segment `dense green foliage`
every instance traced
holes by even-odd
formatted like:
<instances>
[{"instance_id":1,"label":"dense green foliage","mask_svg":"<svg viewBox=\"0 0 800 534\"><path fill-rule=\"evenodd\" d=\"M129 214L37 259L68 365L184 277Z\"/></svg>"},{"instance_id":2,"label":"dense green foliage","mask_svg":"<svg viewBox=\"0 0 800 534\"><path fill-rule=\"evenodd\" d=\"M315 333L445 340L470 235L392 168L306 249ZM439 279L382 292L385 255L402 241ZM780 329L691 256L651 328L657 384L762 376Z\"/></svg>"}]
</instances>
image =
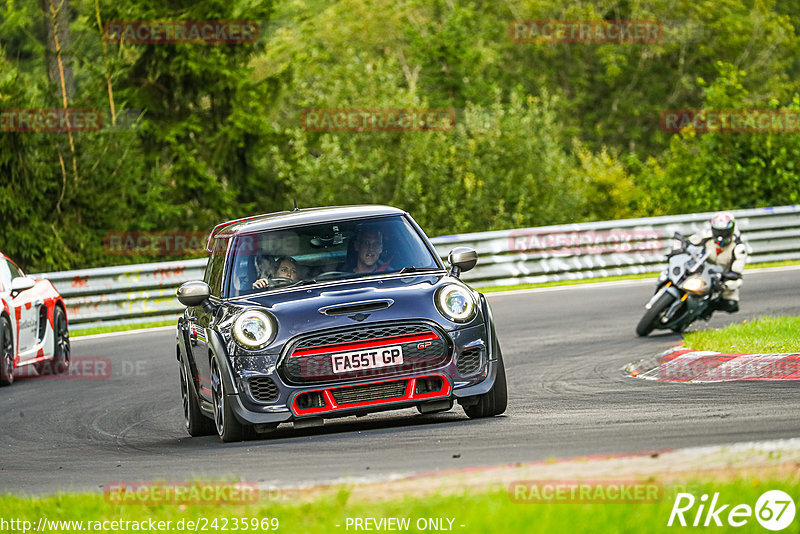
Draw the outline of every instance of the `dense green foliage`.
<instances>
[{"instance_id":1,"label":"dense green foliage","mask_svg":"<svg viewBox=\"0 0 800 534\"><path fill-rule=\"evenodd\" d=\"M224 219L290 208L295 197L301 207L332 204L387 203L409 210L430 235L583 221L798 203L800 136L789 133L697 133L690 127L677 134L659 129L659 117L665 109L800 109L799 5L774 0L516 1L386 0L96 0L42 1L0 0L0 109L61 108L66 94L71 108L116 109L121 119L98 132L57 133L0 131L0 212L4 221L0 248L29 270L51 270L166 259L162 257L109 254L102 244L108 232L203 232ZM174 20L258 20L261 31L255 44L116 44L103 41L103 26L107 21ZM301 112L309 108L453 108L456 126L450 131L386 132L311 132L302 127ZM652 43L519 43L510 38L509 22L538 19L579 20L616 19L657 20L663 26L663 37ZM68 20L68 36L56 52L47 37L49 26ZM63 86L53 67L56 58L71 72ZM66 11L61 19L42 9L49 3Z\"/></svg>"}]
</instances>

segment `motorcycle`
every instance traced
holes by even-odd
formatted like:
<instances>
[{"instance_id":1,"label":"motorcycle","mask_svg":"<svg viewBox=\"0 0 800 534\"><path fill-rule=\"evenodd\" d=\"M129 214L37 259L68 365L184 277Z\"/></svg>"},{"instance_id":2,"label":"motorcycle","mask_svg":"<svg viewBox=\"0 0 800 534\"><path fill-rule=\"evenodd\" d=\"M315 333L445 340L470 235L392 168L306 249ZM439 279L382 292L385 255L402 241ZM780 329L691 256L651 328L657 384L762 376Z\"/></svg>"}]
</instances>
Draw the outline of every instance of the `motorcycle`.
<instances>
[{"instance_id":1,"label":"motorcycle","mask_svg":"<svg viewBox=\"0 0 800 534\"><path fill-rule=\"evenodd\" d=\"M740 279L741 275L734 272L724 272L722 268L708 261L708 253L705 246L692 244L689 239L676 232L673 237L681 243L681 247L668 254L669 264L666 270L660 274L655 294L645 306L646 310L636 328L637 335L646 336L656 329L668 329L680 334L692 323L699 318L706 320L710 318L722 293L726 281Z\"/></svg>"}]
</instances>

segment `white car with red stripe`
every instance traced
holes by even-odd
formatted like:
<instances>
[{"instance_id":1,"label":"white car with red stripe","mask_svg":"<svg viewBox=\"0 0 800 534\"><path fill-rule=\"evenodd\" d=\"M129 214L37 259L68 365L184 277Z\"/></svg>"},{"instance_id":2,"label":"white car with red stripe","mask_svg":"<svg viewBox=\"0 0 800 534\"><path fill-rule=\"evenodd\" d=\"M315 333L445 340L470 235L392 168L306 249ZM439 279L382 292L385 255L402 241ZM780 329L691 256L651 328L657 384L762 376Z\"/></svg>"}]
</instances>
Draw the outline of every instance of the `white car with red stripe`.
<instances>
[{"instance_id":1,"label":"white car with red stripe","mask_svg":"<svg viewBox=\"0 0 800 534\"><path fill-rule=\"evenodd\" d=\"M66 309L62 298L49 280L27 277L11 259L0 252L0 386L13 384L16 375L26 374L34 369L40 374L62 374L68 371L70 359L70 345Z\"/></svg>"}]
</instances>

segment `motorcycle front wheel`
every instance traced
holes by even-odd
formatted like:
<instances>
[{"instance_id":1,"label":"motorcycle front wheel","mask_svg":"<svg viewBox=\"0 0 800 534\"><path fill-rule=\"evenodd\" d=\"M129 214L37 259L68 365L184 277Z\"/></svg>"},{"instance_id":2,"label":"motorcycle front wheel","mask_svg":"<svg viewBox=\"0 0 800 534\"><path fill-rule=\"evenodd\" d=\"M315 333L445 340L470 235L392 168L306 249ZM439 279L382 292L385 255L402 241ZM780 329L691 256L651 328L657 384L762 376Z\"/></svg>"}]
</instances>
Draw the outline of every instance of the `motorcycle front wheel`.
<instances>
[{"instance_id":1,"label":"motorcycle front wheel","mask_svg":"<svg viewBox=\"0 0 800 534\"><path fill-rule=\"evenodd\" d=\"M657 324L674 301L675 297L666 291L643 315L636 328L636 334L641 337L645 337L654 330Z\"/></svg>"}]
</instances>

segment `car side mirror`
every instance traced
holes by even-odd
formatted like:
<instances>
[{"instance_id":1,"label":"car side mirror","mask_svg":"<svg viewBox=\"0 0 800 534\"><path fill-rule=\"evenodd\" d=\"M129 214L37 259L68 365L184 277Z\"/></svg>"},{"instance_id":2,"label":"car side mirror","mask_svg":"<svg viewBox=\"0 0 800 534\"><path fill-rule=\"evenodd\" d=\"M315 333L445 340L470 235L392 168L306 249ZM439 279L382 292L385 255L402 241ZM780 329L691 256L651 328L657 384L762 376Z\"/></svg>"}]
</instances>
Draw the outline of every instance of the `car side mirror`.
<instances>
[{"instance_id":1,"label":"car side mirror","mask_svg":"<svg viewBox=\"0 0 800 534\"><path fill-rule=\"evenodd\" d=\"M36 284L35 280L29 277L19 277L12 279L10 289L11 289L12 298L13 297L26 290L33 288Z\"/></svg>"},{"instance_id":2,"label":"car side mirror","mask_svg":"<svg viewBox=\"0 0 800 534\"><path fill-rule=\"evenodd\" d=\"M455 277L459 277L461 273L472 269L477 263L478 259L478 255L476 251L468 247L457 247L449 252L448 261L451 264L450 275Z\"/></svg>"},{"instance_id":3,"label":"car side mirror","mask_svg":"<svg viewBox=\"0 0 800 534\"><path fill-rule=\"evenodd\" d=\"M187 307L198 306L202 304L209 299L211 293L209 285L202 281L190 281L181 285L177 291L177 297L180 302Z\"/></svg>"}]
</instances>

